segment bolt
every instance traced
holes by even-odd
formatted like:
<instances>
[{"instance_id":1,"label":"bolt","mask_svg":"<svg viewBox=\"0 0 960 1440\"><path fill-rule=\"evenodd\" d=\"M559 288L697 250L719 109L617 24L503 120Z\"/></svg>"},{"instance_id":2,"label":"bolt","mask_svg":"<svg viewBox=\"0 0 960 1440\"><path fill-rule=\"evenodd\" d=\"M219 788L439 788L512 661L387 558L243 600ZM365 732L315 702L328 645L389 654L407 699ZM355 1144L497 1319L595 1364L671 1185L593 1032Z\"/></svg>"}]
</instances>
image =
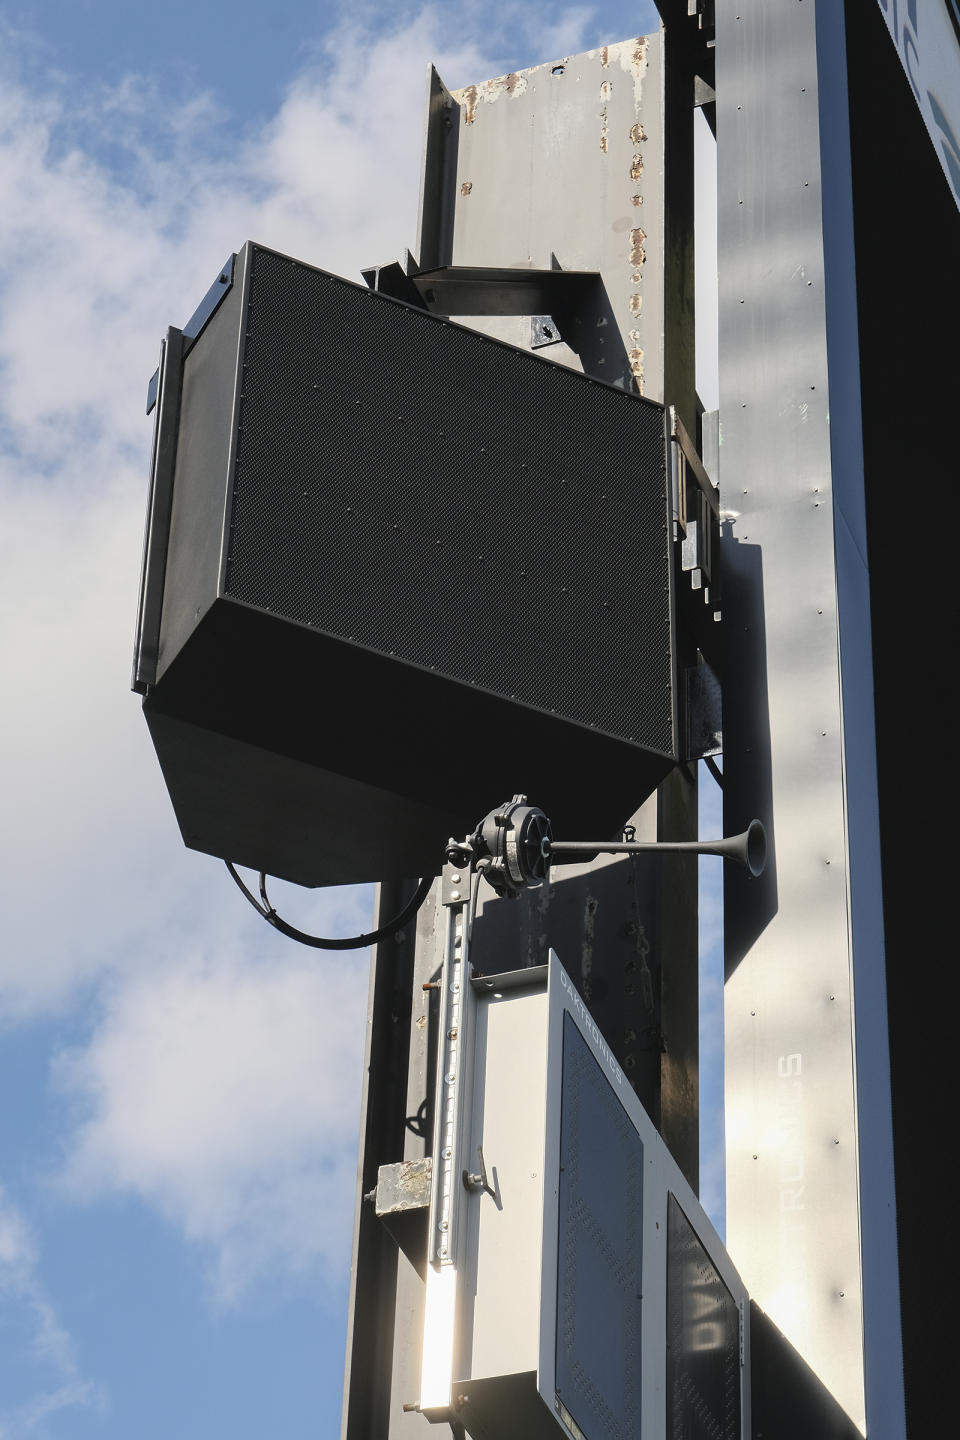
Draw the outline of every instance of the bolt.
<instances>
[{"instance_id":1,"label":"bolt","mask_svg":"<svg viewBox=\"0 0 960 1440\"><path fill-rule=\"evenodd\" d=\"M451 898L458 901L461 897L460 891L458 889L454 889L451 893Z\"/></svg>"}]
</instances>

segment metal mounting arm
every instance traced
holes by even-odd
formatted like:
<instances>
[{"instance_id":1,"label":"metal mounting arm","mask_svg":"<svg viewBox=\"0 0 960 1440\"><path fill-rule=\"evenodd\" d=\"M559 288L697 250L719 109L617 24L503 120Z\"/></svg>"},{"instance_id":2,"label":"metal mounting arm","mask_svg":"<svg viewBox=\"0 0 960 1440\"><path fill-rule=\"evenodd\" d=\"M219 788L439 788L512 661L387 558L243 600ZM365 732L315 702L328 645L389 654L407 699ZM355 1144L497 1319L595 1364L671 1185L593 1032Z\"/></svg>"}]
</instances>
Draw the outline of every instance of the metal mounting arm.
<instances>
[{"instance_id":1,"label":"metal mounting arm","mask_svg":"<svg viewBox=\"0 0 960 1440\"><path fill-rule=\"evenodd\" d=\"M513 896L544 881L552 863L571 863L585 855L646 853L650 852L716 855L743 865L754 879L763 873L766 861L766 832L761 822L755 819L740 835L713 840L692 842L584 841L559 841L552 838L550 822L544 811L528 804L526 795L517 794L508 802L489 813L473 833L462 841L449 840L446 852L448 863L466 866L473 864L499 894Z\"/></svg>"}]
</instances>

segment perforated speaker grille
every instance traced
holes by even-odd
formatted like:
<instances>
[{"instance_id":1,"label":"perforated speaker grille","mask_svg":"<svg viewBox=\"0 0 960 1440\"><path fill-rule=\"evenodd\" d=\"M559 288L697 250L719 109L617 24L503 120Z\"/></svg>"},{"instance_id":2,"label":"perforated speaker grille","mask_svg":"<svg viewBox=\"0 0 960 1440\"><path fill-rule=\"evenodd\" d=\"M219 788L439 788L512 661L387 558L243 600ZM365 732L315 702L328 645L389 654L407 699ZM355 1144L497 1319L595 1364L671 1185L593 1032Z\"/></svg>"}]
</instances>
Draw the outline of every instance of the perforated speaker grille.
<instances>
[{"instance_id":1,"label":"perforated speaker grille","mask_svg":"<svg viewBox=\"0 0 960 1440\"><path fill-rule=\"evenodd\" d=\"M662 408L264 249L255 249L252 262L226 579L226 594L264 610L660 752L674 752L667 506Z\"/></svg>"}]
</instances>

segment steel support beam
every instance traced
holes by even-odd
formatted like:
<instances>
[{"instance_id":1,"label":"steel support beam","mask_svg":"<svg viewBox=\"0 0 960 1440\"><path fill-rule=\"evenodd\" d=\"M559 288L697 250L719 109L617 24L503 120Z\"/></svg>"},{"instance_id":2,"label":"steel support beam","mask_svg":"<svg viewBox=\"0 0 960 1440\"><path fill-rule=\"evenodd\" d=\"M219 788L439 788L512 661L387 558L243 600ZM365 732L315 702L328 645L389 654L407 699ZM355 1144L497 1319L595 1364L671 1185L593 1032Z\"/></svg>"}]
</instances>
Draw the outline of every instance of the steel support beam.
<instances>
[{"instance_id":1,"label":"steel support beam","mask_svg":"<svg viewBox=\"0 0 960 1440\"><path fill-rule=\"evenodd\" d=\"M405 276L391 267L385 283L402 287L422 268L436 272L436 283L422 282L424 304L443 310L445 294L465 322L525 348L537 346L526 295L557 296L566 321L549 358L676 406L686 431L697 434L693 330L693 170L694 58L684 41L673 48L660 32L452 92L430 70L419 249ZM563 867L544 888L514 903L485 894L474 930L473 960L486 973L542 963L551 944L585 997L608 1041L694 1189L698 1175L697 858L673 855L644 866L627 860ZM427 1073L430 993L422 990L441 962L435 905L429 900L419 921L413 962L391 942L375 955L342 1440L396 1439L423 1433L424 1419L402 1407L417 1397L424 1283L403 1254L389 1256L367 1195L377 1186L378 1166L422 1159L426 1141L409 1123L432 1090ZM680 767L636 817L638 839L697 838L696 770ZM463 315L465 280L473 286L479 314ZM501 303L489 294L499 268L509 292ZM405 1094L406 1131L395 1097ZM681 666L696 659L694 648L678 656Z\"/></svg>"},{"instance_id":2,"label":"steel support beam","mask_svg":"<svg viewBox=\"0 0 960 1440\"><path fill-rule=\"evenodd\" d=\"M749 1291L858 1428L891 1437L905 1435L893 1194L894 1189L868 567L847 54L844 6L829 0L717 0L716 25L720 320L720 485L727 511L723 533L725 661L724 768L725 828L757 813L769 828L774 863L753 891L726 875L726 1031L727 1241Z\"/></svg>"}]
</instances>

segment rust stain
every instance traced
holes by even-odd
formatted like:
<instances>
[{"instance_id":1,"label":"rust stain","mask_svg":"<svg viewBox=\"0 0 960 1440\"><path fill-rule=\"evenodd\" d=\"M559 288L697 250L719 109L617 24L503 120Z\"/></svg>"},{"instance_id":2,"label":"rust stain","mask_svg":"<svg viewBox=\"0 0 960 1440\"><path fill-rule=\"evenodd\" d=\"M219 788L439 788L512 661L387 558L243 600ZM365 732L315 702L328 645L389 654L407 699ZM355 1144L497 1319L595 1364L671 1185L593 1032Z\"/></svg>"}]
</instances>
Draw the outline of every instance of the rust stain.
<instances>
[{"instance_id":1,"label":"rust stain","mask_svg":"<svg viewBox=\"0 0 960 1440\"><path fill-rule=\"evenodd\" d=\"M641 178L644 168L642 156L637 152L633 157L630 173L632 180L637 181Z\"/></svg>"},{"instance_id":2,"label":"rust stain","mask_svg":"<svg viewBox=\"0 0 960 1440\"><path fill-rule=\"evenodd\" d=\"M630 137L635 145L640 144L648 138L642 125L638 122L633 125L630 132Z\"/></svg>"},{"instance_id":3,"label":"rust stain","mask_svg":"<svg viewBox=\"0 0 960 1440\"><path fill-rule=\"evenodd\" d=\"M638 70L644 67L646 63L646 55L648 43L648 37L637 37L637 40L632 59L634 67Z\"/></svg>"},{"instance_id":4,"label":"rust stain","mask_svg":"<svg viewBox=\"0 0 960 1440\"><path fill-rule=\"evenodd\" d=\"M638 266L643 264L646 258L644 244L647 237L645 231L640 228L636 228L631 231L631 247L630 258L631 264Z\"/></svg>"},{"instance_id":5,"label":"rust stain","mask_svg":"<svg viewBox=\"0 0 960 1440\"><path fill-rule=\"evenodd\" d=\"M470 125L476 122L478 106L480 102L487 104L495 103L503 94L515 98L524 93L528 85L528 72L520 71L483 81L480 85L472 85L454 93L454 97L459 100L464 110L464 123Z\"/></svg>"},{"instance_id":6,"label":"rust stain","mask_svg":"<svg viewBox=\"0 0 960 1440\"><path fill-rule=\"evenodd\" d=\"M607 69L609 62L609 46L603 46L600 53L602 67Z\"/></svg>"},{"instance_id":7,"label":"rust stain","mask_svg":"<svg viewBox=\"0 0 960 1440\"><path fill-rule=\"evenodd\" d=\"M461 196L468 196L472 191L472 182L466 181L461 184Z\"/></svg>"},{"instance_id":8,"label":"rust stain","mask_svg":"<svg viewBox=\"0 0 960 1440\"><path fill-rule=\"evenodd\" d=\"M640 314L642 309L642 303L643 299L642 294L638 292L634 292L630 297L629 302L629 306L632 313L636 314Z\"/></svg>"},{"instance_id":9,"label":"rust stain","mask_svg":"<svg viewBox=\"0 0 960 1440\"><path fill-rule=\"evenodd\" d=\"M642 282L643 276L641 271L635 270L631 276L633 283L637 284Z\"/></svg>"},{"instance_id":10,"label":"rust stain","mask_svg":"<svg viewBox=\"0 0 960 1440\"><path fill-rule=\"evenodd\" d=\"M638 392L643 395L644 383L644 353L642 349L634 348L628 352L630 367Z\"/></svg>"},{"instance_id":11,"label":"rust stain","mask_svg":"<svg viewBox=\"0 0 960 1440\"><path fill-rule=\"evenodd\" d=\"M635 208L643 204L643 197L639 194L634 194L632 197L632 204Z\"/></svg>"},{"instance_id":12,"label":"rust stain","mask_svg":"<svg viewBox=\"0 0 960 1440\"><path fill-rule=\"evenodd\" d=\"M601 84L600 90L601 110L601 126L600 147L602 153L608 153L608 104L612 89L612 85L608 80Z\"/></svg>"}]
</instances>

